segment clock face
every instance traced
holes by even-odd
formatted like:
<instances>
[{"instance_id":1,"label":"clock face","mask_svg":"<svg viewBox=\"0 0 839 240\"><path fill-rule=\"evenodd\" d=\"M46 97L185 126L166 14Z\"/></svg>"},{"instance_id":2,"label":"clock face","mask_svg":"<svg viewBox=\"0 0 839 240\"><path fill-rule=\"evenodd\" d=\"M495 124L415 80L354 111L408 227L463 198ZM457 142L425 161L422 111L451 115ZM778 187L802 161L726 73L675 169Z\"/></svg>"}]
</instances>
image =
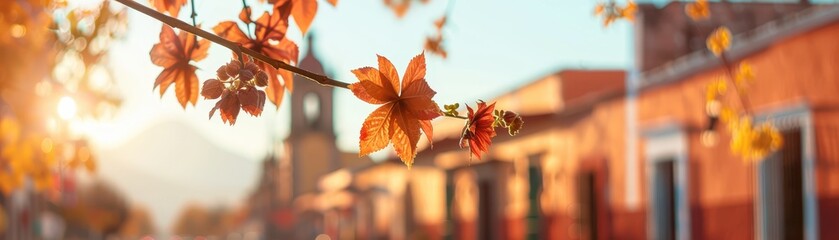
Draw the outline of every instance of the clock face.
<instances>
[{"instance_id":1,"label":"clock face","mask_svg":"<svg viewBox=\"0 0 839 240\"><path fill-rule=\"evenodd\" d=\"M309 92L305 94L303 98L303 113L306 120L310 125L314 124L320 116L321 109L320 102L320 98L314 93Z\"/></svg>"}]
</instances>

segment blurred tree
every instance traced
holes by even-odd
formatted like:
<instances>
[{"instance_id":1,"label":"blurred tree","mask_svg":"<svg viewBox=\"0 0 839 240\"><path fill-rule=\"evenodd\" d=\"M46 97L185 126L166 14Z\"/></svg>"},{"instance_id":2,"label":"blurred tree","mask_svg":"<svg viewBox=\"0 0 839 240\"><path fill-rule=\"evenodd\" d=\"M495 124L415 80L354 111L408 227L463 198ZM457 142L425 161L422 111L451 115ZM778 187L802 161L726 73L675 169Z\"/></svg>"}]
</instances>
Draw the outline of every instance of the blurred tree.
<instances>
[{"instance_id":1,"label":"blurred tree","mask_svg":"<svg viewBox=\"0 0 839 240\"><path fill-rule=\"evenodd\" d=\"M186 206L179 215L172 228L173 233L180 236L225 236L235 228L238 224L237 211L231 211L224 207L217 207L212 209L208 209L201 205L192 203Z\"/></svg>"},{"instance_id":2,"label":"blurred tree","mask_svg":"<svg viewBox=\"0 0 839 240\"><path fill-rule=\"evenodd\" d=\"M120 229L118 234L121 238L128 239L139 239L144 236L150 235L154 235L156 232L153 221L150 215L146 209L142 207L134 206L130 211L128 218L125 222Z\"/></svg>"},{"instance_id":3,"label":"blurred tree","mask_svg":"<svg viewBox=\"0 0 839 240\"><path fill-rule=\"evenodd\" d=\"M63 0L0 1L0 62L0 120L3 124L3 136L0 140L0 176L3 180L2 189L7 193L21 186L26 177L35 181L38 190L50 189L55 175L66 166L72 167L83 166L91 170L94 166L87 144L83 144L83 134L72 133L69 128L72 122L102 117L113 111L120 103L113 80L105 62L110 42L125 31L125 12L111 7L109 2L69 4ZM63 153L72 153L77 156L79 150L85 153L86 161L79 164L68 164Z\"/></svg>"},{"instance_id":4,"label":"blurred tree","mask_svg":"<svg viewBox=\"0 0 839 240\"><path fill-rule=\"evenodd\" d=\"M80 190L77 203L64 209L63 214L68 221L75 223L79 223L85 227L103 236L112 236L117 234L129 218L129 211L127 203L123 195L107 183L101 180L95 180L94 182Z\"/></svg>"}]
</instances>

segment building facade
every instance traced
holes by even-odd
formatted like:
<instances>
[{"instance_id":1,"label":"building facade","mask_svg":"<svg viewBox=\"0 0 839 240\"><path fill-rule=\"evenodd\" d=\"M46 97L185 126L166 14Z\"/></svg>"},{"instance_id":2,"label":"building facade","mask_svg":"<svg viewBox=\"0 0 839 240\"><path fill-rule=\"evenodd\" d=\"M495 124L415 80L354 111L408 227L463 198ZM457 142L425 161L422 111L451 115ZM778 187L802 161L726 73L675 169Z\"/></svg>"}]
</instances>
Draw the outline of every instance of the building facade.
<instances>
[{"instance_id":1,"label":"building facade","mask_svg":"<svg viewBox=\"0 0 839 240\"><path fill-rule=\"evenodd\" d=\"M749 239L839 239L839 153L839 29L839 8L831 5L727 3L712 4L713 13L731 13L707 22L693 23L685 16L682 2L661 6L641 5L636 23L636 66L626 71L602 70L563 70L496 98L498 108L516 111L524 116L525 128L513 138L500 131L484 160L470 160L467 152L457 147L463 122L447 119L435 121L435 147L422 149L411 171L391 160L360 168L342 169L321 178L320 196L328 203L330 194L343 191L346 195L341 206L345 214L332 227L358 229L355 235L328 235L334 239ZM781 131L785 140L781 150L756 163L746 163L730 152L727 133L719 131L717 144L702 144L701 134L709 124L705 111L705 86L725 74L723 63L704 48L704 39L715 27L725 23L735 34L728 57L732 62L748 61L758 74L748 96L757 122L772 121Z\"/></svg>"}]
</instances>

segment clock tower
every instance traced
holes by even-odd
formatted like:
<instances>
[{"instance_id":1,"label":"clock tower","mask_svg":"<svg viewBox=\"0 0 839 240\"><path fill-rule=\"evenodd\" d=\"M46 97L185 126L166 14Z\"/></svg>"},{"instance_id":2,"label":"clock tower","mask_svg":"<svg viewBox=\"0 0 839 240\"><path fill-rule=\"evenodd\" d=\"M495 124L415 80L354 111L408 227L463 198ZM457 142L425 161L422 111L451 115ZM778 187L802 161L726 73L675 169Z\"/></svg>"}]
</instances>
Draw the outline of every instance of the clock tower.
<instances>
[{"instance_id":1,"label":"clock tower","mask_svg":"<svg viewBox=\"0 0 839 240\"><path fill-rule=\"evenodd\" d=\"M290 152L292 183L292 198L296 199L300 195L317 191L317 185L319 178L341 167L340 162L340 154L335 142L335 134L333 128L333 88L322 86L304 77L295 75L293 85L293 92L291 96L291 128L286 143ZM312 35L310 32L309 37L308 50L305 57L300 62L299 67L311 72L324 75L324 69L313 53Z\"/></svg>"}]
</instances>

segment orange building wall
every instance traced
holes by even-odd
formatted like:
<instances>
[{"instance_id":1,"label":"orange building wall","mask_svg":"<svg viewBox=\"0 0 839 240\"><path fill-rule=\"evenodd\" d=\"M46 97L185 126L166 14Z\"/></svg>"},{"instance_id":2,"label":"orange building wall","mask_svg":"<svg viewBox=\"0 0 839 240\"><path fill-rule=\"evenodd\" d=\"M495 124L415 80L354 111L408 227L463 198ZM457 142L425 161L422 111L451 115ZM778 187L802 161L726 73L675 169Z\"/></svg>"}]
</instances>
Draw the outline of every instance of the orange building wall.
<instances>
[{"instance_id":1,"label":"orange building wall","mask_svg":"<svg viewBox=\"0 0 839 240\"><path fill-rule=\"evenodd\" d=\"M718 144L709 148L699 144L700 129L706 124L705 107L705 88L708 83L724 75L723 69L720 67L692 76L685 80L671 83L642 92L638 97L639 120L642 125L664 120L672 120L683 124L688 130L690 173L690 198L692 209L693 237L709 239L753 239L754 226L752 201L755 189L755 169L753 165L744 163L730 153L728 143L730 136L720 131ZM826 231L834 231L828 227L837 223L837 209L836 198L839 194L839 170L835 160L825 159L829 151L838 145L825 145L824 141L837 138L836 134L821 130L838 130L839 113L824 113L824 108L830 109L839 104L839 39L839 24L833 24L780 42L746 58L756 71L757 79L749 91L749 98L755 110L759 113L764 110L774 110L798 103L807 103L812 107L815 130L820 147L816 176L820 201L820 212L822 237L834 236ZM730 105L739 106L734 96L729 96ZM817 136L831 133L834 136ZM615 190L617 198L622 194Z\"/></svg>"}]
</instances>

